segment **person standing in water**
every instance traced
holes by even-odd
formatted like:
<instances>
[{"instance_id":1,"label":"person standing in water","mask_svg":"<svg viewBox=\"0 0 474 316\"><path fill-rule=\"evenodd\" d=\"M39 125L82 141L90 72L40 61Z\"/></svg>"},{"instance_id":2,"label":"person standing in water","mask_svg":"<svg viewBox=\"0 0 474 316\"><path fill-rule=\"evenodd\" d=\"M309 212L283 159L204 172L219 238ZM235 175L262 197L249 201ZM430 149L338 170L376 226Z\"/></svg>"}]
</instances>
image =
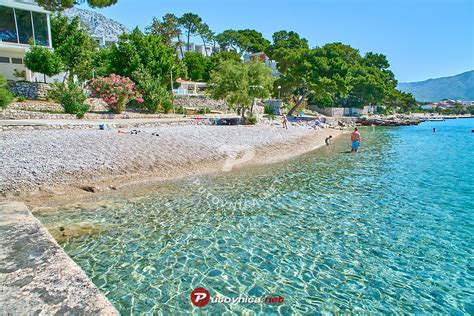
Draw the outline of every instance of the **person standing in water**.
<instances>
[{"instance_id":1,"label":"person standing in water","mask_svg":"<svg viewBox=\"0 0 474 316\"><path fill-rule=\"evenodd\" d=\"M330 140L332 139L332 135L328 135L330 136L326 138L325 141L326 145L329 146L330 144Z\"/></svg>"},{"instance_id":2,"label":"person standing in water","mask_svg":"<svg viewBox=\"0 0 474 316\"><path fill-rule=\"evenodd\" d=\"M359 131L358 133L358 128L355 128L354 132L352 132L351 137L352 147L351 152L358 152L359 146L360 148L361 137Z\"/></svg>"}]
</instances>

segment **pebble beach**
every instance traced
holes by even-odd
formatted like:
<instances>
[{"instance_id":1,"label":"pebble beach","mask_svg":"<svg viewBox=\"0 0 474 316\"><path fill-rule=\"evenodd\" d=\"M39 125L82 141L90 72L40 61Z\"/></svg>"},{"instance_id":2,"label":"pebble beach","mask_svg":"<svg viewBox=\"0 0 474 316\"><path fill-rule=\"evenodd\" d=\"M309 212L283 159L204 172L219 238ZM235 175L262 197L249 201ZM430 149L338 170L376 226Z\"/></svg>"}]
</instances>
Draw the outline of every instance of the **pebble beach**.
<instances>
[{"instance_id":1,"label":"pebble beach","mask_svg":"<svg viewBox=\"0 0 474 316\"><path fill-rule=\"evenodd\" d=\"M241 126L174 125L145 129L138 129L138 134L130 134L130 130L50 130L8 131L0 133L1 166L0 171L0 193L5 199L25 193L46 191L60 187L70 187L79 188L85 185L91 186L93 191L106 187L110 188L133 179L141 181L151 178L168 179L199 173L214 172L245 165L271 163L290 158L324 145L325 138L329 135L338 136L343 131L327 128L323 129L297 126L291 126L285 130L276 121L273 125Z\"/></svg>"}]
</instances>

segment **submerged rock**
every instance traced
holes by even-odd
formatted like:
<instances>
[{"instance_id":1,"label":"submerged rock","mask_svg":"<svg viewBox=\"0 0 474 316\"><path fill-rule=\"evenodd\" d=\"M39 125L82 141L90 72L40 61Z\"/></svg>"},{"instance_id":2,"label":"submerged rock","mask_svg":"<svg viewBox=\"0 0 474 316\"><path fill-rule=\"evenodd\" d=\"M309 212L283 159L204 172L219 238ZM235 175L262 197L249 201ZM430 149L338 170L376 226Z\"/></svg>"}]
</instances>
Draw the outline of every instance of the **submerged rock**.
<instances>
[{"instance_id":1,"label":"submerged rock","mask_svg":"<svg viewBox=\"0 0 474 316\"><path fill-rule=\"evenodd\" d=\"M65 241L70 238L75 238L86 235L94 235L99 233L107 229L107 227L103 225L98 224L86 223L76 223L78 224L64 225L57 227L47 228L56 241L60 243Z\"/></svg>"}]
</instances>

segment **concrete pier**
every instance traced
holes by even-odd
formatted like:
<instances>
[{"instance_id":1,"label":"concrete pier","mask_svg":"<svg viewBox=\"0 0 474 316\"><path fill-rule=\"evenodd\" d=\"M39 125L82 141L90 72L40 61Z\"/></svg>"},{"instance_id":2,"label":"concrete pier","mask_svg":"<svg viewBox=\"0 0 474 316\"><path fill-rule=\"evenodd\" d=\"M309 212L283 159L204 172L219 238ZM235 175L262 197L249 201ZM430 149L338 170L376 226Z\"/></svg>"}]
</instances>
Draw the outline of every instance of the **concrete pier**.
<instances>
[{"instance_id":1,"label":"concrete pier","mask_svg":"<svg viewBox=\"0 0 474 316\"><path fill-rule=\"evenodd\" d=\"M0 203L0 315L119 315L114 307L85 274L67 255L45 228L31 213L23 203L14 202Z\"/></svg>"}]
</instances>

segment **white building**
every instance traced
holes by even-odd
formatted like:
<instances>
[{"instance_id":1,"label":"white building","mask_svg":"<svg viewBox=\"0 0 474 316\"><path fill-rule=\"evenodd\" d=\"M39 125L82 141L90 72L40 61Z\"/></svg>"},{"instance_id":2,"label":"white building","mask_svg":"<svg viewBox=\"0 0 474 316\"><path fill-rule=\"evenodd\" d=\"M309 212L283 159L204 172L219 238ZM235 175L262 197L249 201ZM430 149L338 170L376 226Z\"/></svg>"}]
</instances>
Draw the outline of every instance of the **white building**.
<instances>
[{"instance_id":1,"label":"white building","mask_svg":"<svg viewBox=\"0 0 474 316\"><path fill-rule=\"evenodd\" d=\"M52 48L51 34L49 12L37 5L35 1L29 0L0 0L0 74L4 75L8 80L43 81L43 75L39 74L34 74L25 68L23 60L25 53L30 47L28 43L30 39L33 39L37 45ZM53 81L51 77L48 81Z\"/></svg>"},{"instance_id":2,"label":"white building","mask_svg":"<svg viewBox=\"0 0 474 316\"><path fill-rule=\"evenodd\" d=\"M203 96L205 95L205 91L207 88L207 84L204 82L197 82L185 80L179 78L175 81L180 84L180 87L176 89L173 89L173 94L176 96Z\"/></svg>"},{"instance_id":3,"label":"white building","mask_svg":"<svg viewBox=\"0 0 474 316\"><path fill-rule=\"evenodd\" d=\"M273 77L279 77L280 73L278 72L276 62L272 60L263 52L258 52L260 53L256 53L244 55L244 62L248 62L257 61L261 62L268 66L270 69L271 67Z\"/></svg>"},{"instance_id":4,"label":"white building","mask_svg":"<svg viewBox=\"0 0 474 316\"><path fill-rule=\"evenodd\" d=\"M216 53L220 51L220 47L218 45L214 46L212 44L206 45L206 47L205 48L203 44L198 44L191 42L189 46L189 52L199 52L203 55L206 56L210 56L214 53ZM182 59L181 53L181 49L183 53L183 54L187 52L188 48L187 43L183 42L180 50L179 45L177 48L178 54Z\"/></svg>"}]
</instances>

